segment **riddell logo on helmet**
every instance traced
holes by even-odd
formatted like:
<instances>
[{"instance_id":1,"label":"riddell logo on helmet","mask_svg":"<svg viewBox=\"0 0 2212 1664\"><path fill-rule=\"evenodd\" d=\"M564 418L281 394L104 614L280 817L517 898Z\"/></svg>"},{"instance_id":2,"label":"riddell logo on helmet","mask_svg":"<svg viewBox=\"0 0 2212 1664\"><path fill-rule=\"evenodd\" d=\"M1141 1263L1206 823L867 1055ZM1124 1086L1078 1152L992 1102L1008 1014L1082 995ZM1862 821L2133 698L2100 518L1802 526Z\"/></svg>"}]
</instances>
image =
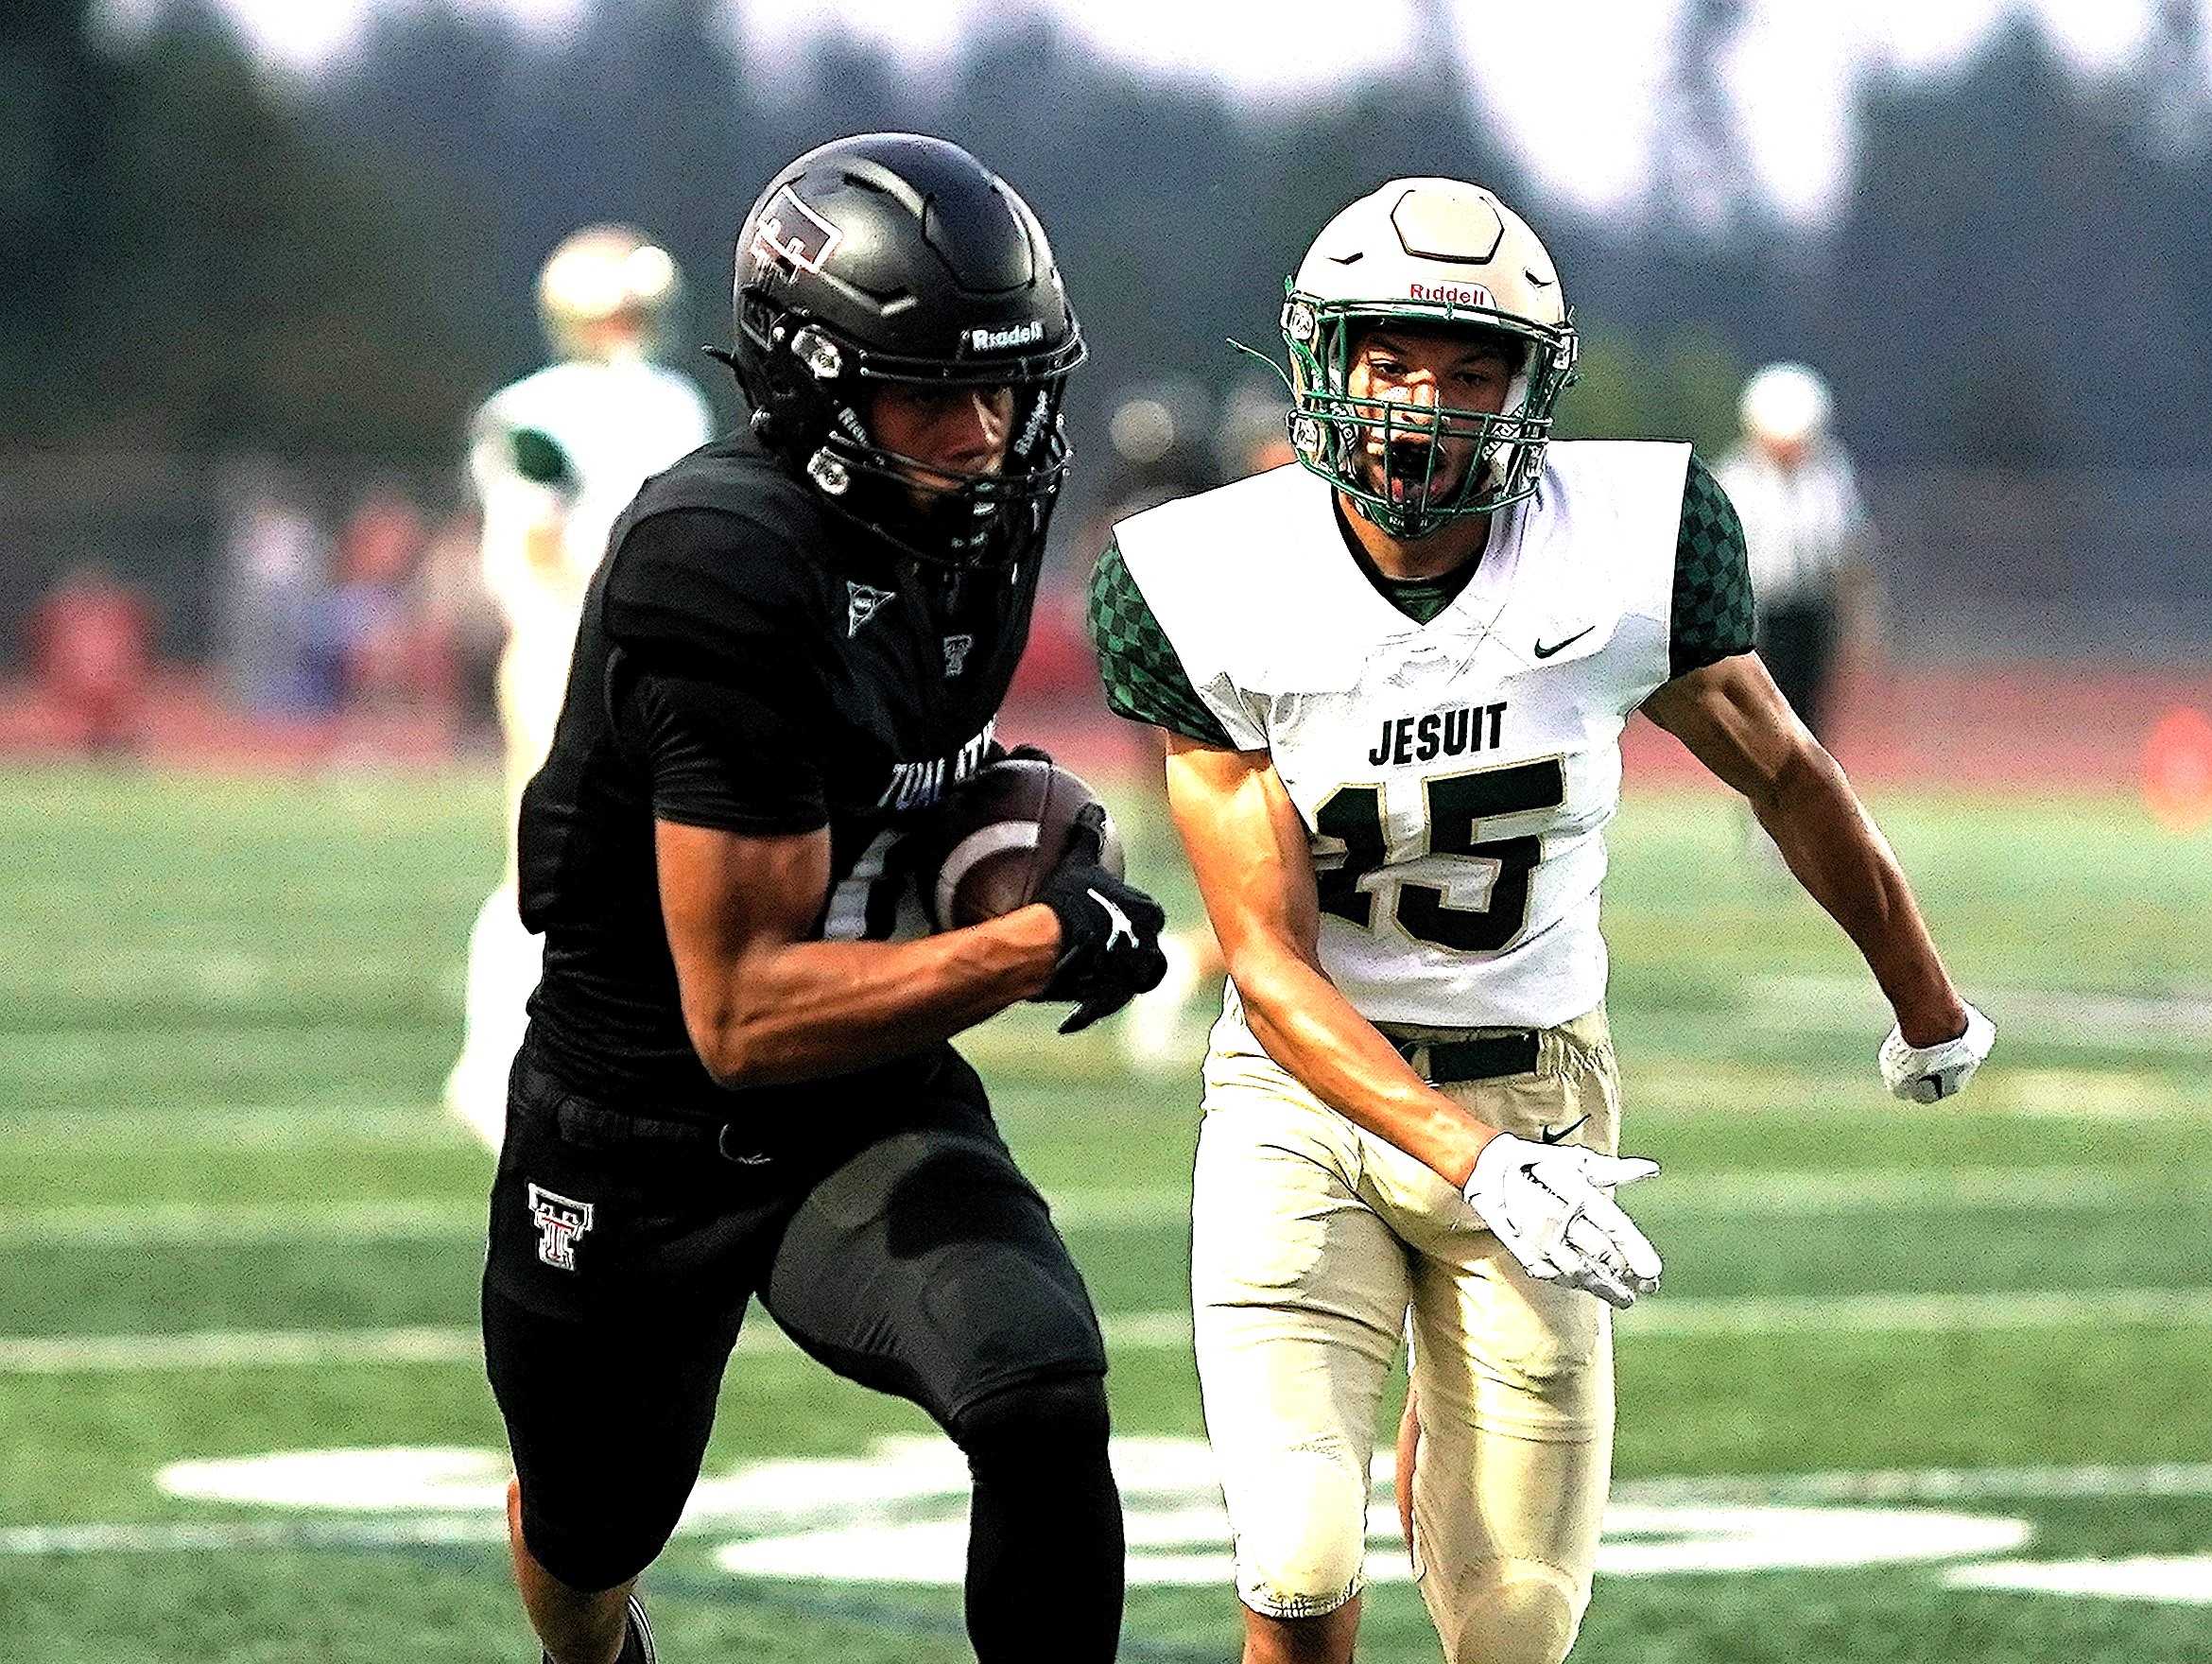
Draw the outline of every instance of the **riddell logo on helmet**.
<instances>
[{"instance_id":1,"label":"riddell logo on helmet","mask_svg":"<svg viewBox=\"0 0 2212 1664\"><path fill-rule=\"evenodd\" d=\"M1478 285L1463 284L1428 285L1414 283L1409 285L1408 295L1411 300L1460 305L1495 308L1495 301L1490 291Z\"/></svg>"},{"instance_id":2,"label":"riddell logo on helmet","mask_svg":"<svg viewBox=\"0 0 2212 1664\"><path fill-rule=\"evenodd\" d=\"M996 329L978 327L968 330L965 344L969 352L994 351L1030 346L1043 339L1045 325L1042 320L1033 320L1026 323Z\"/></svg>"}]
</instances>

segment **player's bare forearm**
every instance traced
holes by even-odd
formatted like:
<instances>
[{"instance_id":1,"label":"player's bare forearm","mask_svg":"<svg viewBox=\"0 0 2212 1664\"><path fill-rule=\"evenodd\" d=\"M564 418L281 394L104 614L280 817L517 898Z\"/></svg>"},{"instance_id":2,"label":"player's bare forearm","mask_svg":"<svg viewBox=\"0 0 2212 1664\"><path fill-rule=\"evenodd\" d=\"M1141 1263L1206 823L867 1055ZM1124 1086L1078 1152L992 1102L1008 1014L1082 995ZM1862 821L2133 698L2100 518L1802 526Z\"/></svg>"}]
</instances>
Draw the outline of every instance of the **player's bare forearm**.
<instances>
[{"instance_id":1,"label":"player's bare forearm","mask_svg":"<svg viewBox=\"0 0 2212 1664\"><path fill-rule=\"evenodd\" d=\"M831 877L828 833L753 837L662 822L655 828L662 905L687 1031L705 1069L722 1085L773 1084L844 1073L934 1044L1044 989L1061 946L1059 923L1049 908L1031 905L985 924L904 943L810 941Z\"/></svg>"},{"instance_id":2,"label":"player's bare forearm","mask_svg":"<svg viewBox=\"0 0 2212 1664\"><path fill-rule=\"evenodd\" d=\"M718 992L706 996L707 1009L687 1021L709 1072L723 1085L775 1084L854 1071L946 1039L1044 989L1055 963L1061 929L1049 908L1031 906L985 924L902 943L805 942L755 951L725 966Z\"/></svg>"},{"instance_id":3,"label":"player's bare forearm","mask_svg":"<svg viewBox=\"0 0 2212 1664\"><path fill-rule=\"evenodd\" d=\"M1325 975L1318 962L1318 900L1302 821L1264 755L1232 753L1171 737L1167 768L1170 806L1253 1033L1274 1060L1324 1103L1427 1165L1457 1186L1464 1186L1479 1150L1495 1132L1422 1079Z\"/></svg>"},{"instance_id":4,"label":"player's bare forearm","mask_svg":"<svg viewBox=\"0 0 2212 1664\"><path fill-rule=\"evenodd\" d=\"M1840 766L1799 722L1754 655L1746 653L1671 681L1651 696L1643 708L1724 782L1742 792L1799 881L1857 945L1892 1008L1907 1042L1916 1046L1934 1045L1962 1033L1967 1017L1892 850L1860 803Z\"/></svg>"},{"instance_id":5,"label":"player's bare forearm","mask_svg":"<svg viewBox=\"0 0 2212 1664\"><path fill-rule=\"evenodd\" d=\"M1840 768L1819 744L1808 740L1806 756L1791 765L1754 811L1806 892L1836 920L1861 953L1890 1003L1908 1043L1924 1047L1955 1037L1965 1029L1965 1010L1944 966L1894 852L1866 812Z\"/></svg>"},{"instance_id":6,"label":"player's bare forearm","mask_svg":"<svg viewBox=\"0 0 2212 1664\"><path fill-rule=\"evenodd\" d=\"M1325 1104L1424 1163L1458 1187L1464 1187L1482 1146L1496 1132L1419 1077L1391 1045L1319 970L1277 951L1261 947L1247 938L1240 952L1224 948L1248 1023L1269 1055Z\"/></svg>"}]
</instances>

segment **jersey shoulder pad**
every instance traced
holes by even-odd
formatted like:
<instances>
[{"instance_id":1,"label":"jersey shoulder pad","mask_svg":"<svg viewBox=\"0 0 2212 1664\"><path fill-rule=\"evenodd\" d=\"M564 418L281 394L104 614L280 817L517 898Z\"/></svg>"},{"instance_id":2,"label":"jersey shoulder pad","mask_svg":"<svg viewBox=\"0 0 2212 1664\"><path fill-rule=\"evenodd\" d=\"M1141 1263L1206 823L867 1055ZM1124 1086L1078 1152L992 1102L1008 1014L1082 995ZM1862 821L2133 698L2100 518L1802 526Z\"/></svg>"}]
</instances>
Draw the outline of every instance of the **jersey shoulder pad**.
<instances>
[{"instance_id":1,"label":"jersey shoulder pad","mask_svg":"<svg viewBox=\"0 0 2212 1664\"><path fill-rule=\"evenodd\" d=\"M1271 680L1271 669L1287 652L1313 670L1316 653L1326 656L1336 633L1316 611L1315 598L1332 593L1332 567L1347 559L1335 521L1330 485L1294 462L1133 516L1115 529L1132 578L1141 586L1162 628L1201 687L1218 672L1246 689Z\"/></svg>"},{"instance_id":2,"label":"jersey shoulder pad","mask_svg":"<svg viewBox=\"0 0 2212 1664\"><path fill-rule=\"evenodd\" d=\"M691 672L727 680L756 681L764 665L782 666L825 653L830 635L830 575L821 559L819 512L793 481L710 445L648 481L616 526L606 581L606 629L615 646L683 663Z\"/></svg>"},{"instance_id":3,"label":"jersey shoulder pad","mask_svg":"<svg viewBox=\"0 0 2212 1664\"><path fill-rule=\"evenodd\" d=\"M1216 747L1234 748L1236 741L1194 687L1141 590L1130 575L1118 545L1110 541L1094 570L1087 593L1086 622L1109 707L1117 714Z\"/></svg>"},{"instance_id":4,"label":"jersey shoulder pad","mask_svg":"<svg viewBox=\"0 0 2212 1664\"><path fill-rule=\"evenodd\" d=\"M1600 584L1616 597L1623 611L1663 623L1668 615L1676 541L1692 449L1687 442L1572 441L1547 446L1542 511L1564 534L1562 547L1548 556L1563 572L1573 567L1575 581Z\"/></svg>"},{"instance_id":5,"label":"jersey shoulder pad","mask_svg":"<svg viewBox=\"0 0 2212 1664\"><path fill-rule=\"evenodd\" d=\"M1177 573L1167 581L1180 586L1233 582L1268 564L1267 549L1273 540L1307 529L1318 512L1326 530L1330 487L1294 462L1154 507L1118 523L1114 535L1149 590L1155 586L1152 566L1173 566Z\"/></svg>"}]
</instances>

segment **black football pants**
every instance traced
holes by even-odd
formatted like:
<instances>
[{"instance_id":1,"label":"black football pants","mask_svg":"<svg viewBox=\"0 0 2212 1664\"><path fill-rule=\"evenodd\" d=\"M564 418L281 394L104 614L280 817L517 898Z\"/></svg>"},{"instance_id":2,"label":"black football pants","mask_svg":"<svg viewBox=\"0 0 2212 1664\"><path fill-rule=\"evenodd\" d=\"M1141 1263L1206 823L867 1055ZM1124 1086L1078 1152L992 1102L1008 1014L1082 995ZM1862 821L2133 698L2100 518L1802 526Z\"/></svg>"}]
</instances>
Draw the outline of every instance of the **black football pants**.
<instances>
[{"instance_id":1,"label":"black football pants","mask_svg":"<svg viewBox=\"0 0 2212 1664\"><path fill-rule=\"evenodd\" d=\"M489 1377L507 1425L522 1490L524 1539L540 1565L572 1588L611 1588L642 1571L669 1538L699 1473L725 1366L752 1295L801 1347L843 1377L921 1404L964 1449L975 1482L967 1588L970 1637L983 1664L1041 1655L1104 1662L1115 1656L1122 1602L1123 1547L1120 1503L1108 1462L1103 1346L1087 1293L1041 1198L1015 1167L977 1095L957 1090L907 1113L900 1127L822 1166L729 1162L692 1127L615 1114L563 1092L526 1063L518 1066L493 1206L482 1309Z\"/></svg>"}]
</instances>

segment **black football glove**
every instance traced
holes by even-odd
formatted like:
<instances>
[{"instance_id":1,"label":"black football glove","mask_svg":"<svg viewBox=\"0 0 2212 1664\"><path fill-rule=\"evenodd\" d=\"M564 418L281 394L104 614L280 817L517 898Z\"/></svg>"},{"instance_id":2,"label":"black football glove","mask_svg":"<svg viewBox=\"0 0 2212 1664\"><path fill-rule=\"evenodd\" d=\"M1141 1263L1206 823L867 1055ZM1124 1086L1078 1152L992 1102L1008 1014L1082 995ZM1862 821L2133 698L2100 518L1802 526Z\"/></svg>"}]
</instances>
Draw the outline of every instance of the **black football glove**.
<instances>
[{"instance_id":1,"label":"black football glove","mask_svg":"<svg viewBox=\"0 0 2212 1664\"><path fill-rule=\"evenodd\" d=\"M1050 981L1034 998L1042 1001L1077 1000L1079 1006L1059 1027L1060 1033L1072 1033L1120 1009L1134 996L1159 985L1167 967L1158 939L1165 923L1165 910L1148 894L1109 873L1097 863L1103 845L1105 810L1093 803L1079 811L1056 871L1038 893L1036 900L1052 908L1060 923L1062 946Z\"/></svg>"}]
</instances>

